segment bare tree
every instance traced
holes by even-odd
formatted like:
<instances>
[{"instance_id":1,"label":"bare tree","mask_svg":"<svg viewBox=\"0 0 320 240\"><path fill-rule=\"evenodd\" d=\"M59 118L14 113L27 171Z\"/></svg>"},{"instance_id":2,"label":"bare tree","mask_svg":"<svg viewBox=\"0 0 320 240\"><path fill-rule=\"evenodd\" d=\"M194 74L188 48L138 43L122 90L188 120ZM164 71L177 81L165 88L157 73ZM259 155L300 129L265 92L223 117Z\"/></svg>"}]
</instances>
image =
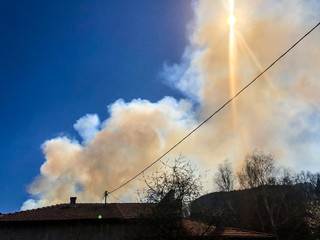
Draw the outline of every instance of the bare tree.
<instances>
[{"instance_id":1,"label":"bare tree","mask_svg":"<svg viewBox=\"0 0 320 240\"><path fill-rule=\"evenodd\" d=\"M214 177L214 184L218 190L219 191L228 192L234 190L235 185L236 181L231 163L229 161L225 160L223 164L219 164L219 168Z\"/></svg>"},{"instance_id":2,"label":"bare tree","mask_svg":"<svg viewBox=\"0 0 320 240\"><path fill-rule=\"evenodd\" d=\"M309 171L301 171L300 173L296 174L294 183L295 183L305 195L307 198L309 202L315 201L319 201L320 199L320 173L313 173Z\"/></svg>"},{"instance_id":3,"label":"bare tree","mask_svg":"<svg viewBox=\"0 0 320 240\"><path fill-rule=\"evenodd\" d=\"M144 181L147 187L138 192L138 196L142 202L156 203L155 207L151 213L147 216L148 224L156 235L157 239L183 239L183 232L181 232L181 220L189 214L189 203L198 197L199 197L203 187L201 181L203 174L199 173L198 169L190 164L183 156L178 156L171 165L169 161L163 162L163 167L154 172L148 176L144 176Z\"/></svg>"},{"instance_id":4,"label":"bare tree","mask_svg":"<svg viewBox=\"0 0 320 240\"><path fill-rule=\"evenodd\" d=\"M148 176L143 175L144 181L147 187L141 191L138 191L138 195L142 201L153 203L159 203L170 191L174 191L174 199L181 201L182 205L185 206L193 200L198 197L199 197L203 187L201 181L203 176L196 167L191 165L189 161L182 156L180 156L174 160L173 164L170 164L169 161L163 162L163 167L157 170Z\"/></svg>"},{"instance_id":5,"label":"bare tree","mask_svg":"<svg viewBox=\"0 0 320 240\"><path fill-rule=\"evenodd\" d=\"M277 170L275 166L275 162L273 156L269 154L265 154L260 151L255 151L251 154L247 154L245 158L245 162L242 170L238 174L238 180L241 188L243 189L254 188L259 186L268 185L274 185L276 182L276 176Z\"/></svg>"},{"instance_id":6,"label":"bare tree","mask_svg":"<svg viewBox=\"0 0 320 240\"><path fill-rule=\"evenodd\" d=\"M296 180L296 175L291 168L282 166L277 169L277 185L280 185L289 186L294 184Z\"/></svg>"},{"instance_id":7,"label":"bare tree","mask_svg":"<svg viewBox=\"0 0 320 240\"><path fill-rule=\"evenodd\" d=\"M282 167L276 167L274 159L272 155L257 151L246 156L244 164L238 175L239 184L242 189L252 189L252 194L248 208L252 208L257 219L253 222L259 223L261 231L271 231L280 239L295 239L295 235L306 236L307 234L303 217L305 213L306 206L307 193L309 193L310 182L315 182L310 173L306 173L295 175L290 169Z\"/></svg>"}]
</instances>

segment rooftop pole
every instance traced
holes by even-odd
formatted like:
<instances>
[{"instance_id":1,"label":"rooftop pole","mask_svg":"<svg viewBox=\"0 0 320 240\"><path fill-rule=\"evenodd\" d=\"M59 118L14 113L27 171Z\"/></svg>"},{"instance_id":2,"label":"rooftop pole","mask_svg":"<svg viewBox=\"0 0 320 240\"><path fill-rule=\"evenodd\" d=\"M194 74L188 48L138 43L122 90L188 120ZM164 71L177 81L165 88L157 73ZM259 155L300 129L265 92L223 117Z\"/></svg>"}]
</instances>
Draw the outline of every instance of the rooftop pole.
<instances>
[{"instance_id":1,"label":"rooftop pole","mask_svg":"<svg viewBox=\"0 0 320 240\"><path fill-rule=\"evenodd\" d=\"M107 203L107 199L108 193L106 190L104 193L105 205Z\"/></svg>"}]
</instances>

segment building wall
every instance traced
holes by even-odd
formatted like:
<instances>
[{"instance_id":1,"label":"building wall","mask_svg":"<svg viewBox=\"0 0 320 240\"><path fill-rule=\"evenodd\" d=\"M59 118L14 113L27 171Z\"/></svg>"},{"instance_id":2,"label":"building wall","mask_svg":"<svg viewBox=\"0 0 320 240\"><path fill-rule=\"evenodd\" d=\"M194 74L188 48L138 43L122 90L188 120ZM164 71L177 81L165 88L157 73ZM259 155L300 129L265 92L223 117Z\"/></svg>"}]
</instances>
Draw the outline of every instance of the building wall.
<instances>
[{"instance_id":1,"label":"building wall","mask_svg":"<svg viewBox=\"0 0 320 240\"><path fill-rule=\"evenodd\" d=\"M139 239L141 232L139 225L132 223L107 223L101 222L97 223L71 222L64 222L62 223L42 223L36 224L24 223L4 225L0 226L0 240L37 240L71 240L75 239L80 240L101 240L110 239L114 240L135 239Z\"/></svg>"}]
</instances>

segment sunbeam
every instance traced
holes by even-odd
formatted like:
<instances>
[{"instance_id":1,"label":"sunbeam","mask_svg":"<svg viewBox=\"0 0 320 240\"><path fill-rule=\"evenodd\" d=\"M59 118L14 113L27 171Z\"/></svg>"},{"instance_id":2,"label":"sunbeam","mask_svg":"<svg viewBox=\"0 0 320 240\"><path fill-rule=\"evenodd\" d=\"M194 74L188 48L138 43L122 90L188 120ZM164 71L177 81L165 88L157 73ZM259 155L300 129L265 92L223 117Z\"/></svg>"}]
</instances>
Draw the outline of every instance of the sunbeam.
<instances>
[{"instance_id":1,"label":"sunbeam","mask_svg":"<svg viewBox=\"0 0 320 240\"><path fill-rule=\"evenodd\" d=\"M236 63L235 48L234 29L234 25L236 21L236 19L233 13L234 13L234 0L230 0L229 3L229 10L230 14L228 18L228 24L230 25L229 36L229 75L230 93L231 97L235 95L236 86L235 81L235 67ZM235 128L237 122L236 119L237 113L236 115L236 110L235 101L234 103L233 101L231 109L232 107L233 127Z\"/></svg>"},{"instance_id":2,"label":"sunbeam","mask_svg":"<svg viewBox=\"0 0 320 240\"><path fill-rule=\"evenodd\" d=\"M240 31L236 31L235 33L237 36L238 41L239 39L239 44L240 46L250 58L255 65L258 69L259 71L263 71L264 68L263 67L248 44L243 36ZM268 81L266 81L269 86L270 86L273 93L279 95L277 96L282 96L283 94L275 85L270 78L267 73L265 75L264 73L264 78Z\"/></svg>"}]
</instances>

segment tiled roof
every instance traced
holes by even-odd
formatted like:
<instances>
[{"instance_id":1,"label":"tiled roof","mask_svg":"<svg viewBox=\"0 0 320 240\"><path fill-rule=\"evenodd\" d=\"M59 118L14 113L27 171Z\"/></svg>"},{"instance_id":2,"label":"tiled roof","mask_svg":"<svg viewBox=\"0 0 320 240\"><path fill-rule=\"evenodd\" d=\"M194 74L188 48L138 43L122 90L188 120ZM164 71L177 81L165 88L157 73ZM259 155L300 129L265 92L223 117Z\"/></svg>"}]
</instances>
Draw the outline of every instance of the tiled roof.
<instances>
[{"instance_id":1,"label":"tiled roof","mask_svg":"<svg viewBox=\"0 0 320 240\"><path fill-rule=\"evenodd\" d=\"M145 203L119 203L101 204L81 203L77 203L74 207L69 204L61 204L35 209L23 211L7 214L2 215L0 222L25 221L42 221L53 220L94 219L126 219L139 218L142 214L147 213L151 210L153 204Z\"/></svg>"},{"instance_id":2,"label":"tiled roof","mask_svg":"<svg viewBox=\"0 0 320 240\"><path fill-rule=\"evenodd\" d=\"M214 226L210 226L206 224L200 222L187 220L183 220L182 225L183 229L186 231L188 236L195 236L193 237L200 236L206 237L213 236L219 236L219 238L227 239L232 238L246 238L251 239L249 238L260 239L275 239L273 235L265 233L258 232L241 229L226 227L227 228L218 229Z\"/></svg>"},{"instance_id":3,"label":"tiled roof","mask_svg":"<svg viewBox=\"0 0 320 240\"><path fill-rule=\"evenodd\" d=\"M19 222L48 221L74 220L107 219L130 219L139 218L144 214L150 213L155 204L148 203L116 203L102 204L82 203L78 203L73 206L69 204L60 204L36 209L1 215L0 219L0 223ZM229 228L218 229L215 227L199 222L184 219L182 222L182 226L187 235L191 237L197 237L201 236L203 237L218 236L221 238L257 238L261 239L268 238L273 238L273 235L244 230L243 229Z\"/></svg>"},{"instance_id":4,"label":"tiled roof","mask_svg":"<svg viewBox=\"0 0 320 240\"><path fill-rule=\"evenodd\" d=\"M274 235L269 234L265 233L258 232L241 229L235 228L230 228L228 227L214 233L222 237L231 238L239 237L256 238L274 238Z\"/></svg>"},{"instance_id":5,"label":"tiled roof","mask_svg":"<svg viewBox=\"0 0 320 240\"><path fill-rule=\"evenodd\" d=\"M185 231L186 231L188 236L207 236L212 235L216 228L215 226L209 226L206 224L200 222L188 220L183 220L182 222L182 226Z\"/></svg>"}]
</instances>

